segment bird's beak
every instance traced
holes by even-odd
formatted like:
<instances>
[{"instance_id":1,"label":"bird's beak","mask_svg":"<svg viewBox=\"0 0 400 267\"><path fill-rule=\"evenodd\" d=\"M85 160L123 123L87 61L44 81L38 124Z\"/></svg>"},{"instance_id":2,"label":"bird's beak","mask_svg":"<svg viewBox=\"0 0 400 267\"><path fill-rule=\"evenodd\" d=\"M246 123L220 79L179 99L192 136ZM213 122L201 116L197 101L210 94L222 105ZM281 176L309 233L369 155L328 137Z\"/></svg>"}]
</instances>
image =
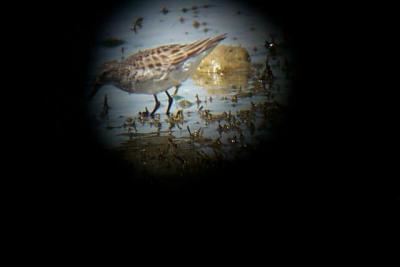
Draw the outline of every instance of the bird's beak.
<instances>
[{"instance_id":1,"label":"bird's beak","mask_svg":"<svg viewBox=\"0 0 400 267\"><path fill-rule=\"evenodd\" d=\"M94 84L91 92L89 96L89 100L91 100L96 94L99 90L102 84L100 81L96 80Z\"/></svg>"}]
</instances>

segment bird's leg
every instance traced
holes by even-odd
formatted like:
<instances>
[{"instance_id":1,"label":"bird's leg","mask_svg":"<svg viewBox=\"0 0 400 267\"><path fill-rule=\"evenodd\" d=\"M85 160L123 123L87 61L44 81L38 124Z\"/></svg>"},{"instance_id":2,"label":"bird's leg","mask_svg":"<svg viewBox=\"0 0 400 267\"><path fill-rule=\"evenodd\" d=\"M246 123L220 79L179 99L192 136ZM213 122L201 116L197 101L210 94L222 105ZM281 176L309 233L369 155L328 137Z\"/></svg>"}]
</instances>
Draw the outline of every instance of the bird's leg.
<instances>
[{"instance_id":1,"label":"bird's leg","mask_svg":"<svg viewBox=\"0 0 400 267\"><path fill-rule=\"evenodd\" d=\"M154 114L159 107L160 105L160 103L156 95L157 94L154 94L154 98L156 103L154 108L150 115L153 116L154 116Z\"/></svg>"},{"instance_id":2,"label":"bird's leg","mask_svg":"<svg viewBox=\"0 0 400 267\"><path fill-rule=\"evenodd\" d=\"M168 107L166 113L168 115L169 115L169 111L173 101L173 99L168 92L169 91L165 91L168 97Z\"/></svg>"}]
</instances>

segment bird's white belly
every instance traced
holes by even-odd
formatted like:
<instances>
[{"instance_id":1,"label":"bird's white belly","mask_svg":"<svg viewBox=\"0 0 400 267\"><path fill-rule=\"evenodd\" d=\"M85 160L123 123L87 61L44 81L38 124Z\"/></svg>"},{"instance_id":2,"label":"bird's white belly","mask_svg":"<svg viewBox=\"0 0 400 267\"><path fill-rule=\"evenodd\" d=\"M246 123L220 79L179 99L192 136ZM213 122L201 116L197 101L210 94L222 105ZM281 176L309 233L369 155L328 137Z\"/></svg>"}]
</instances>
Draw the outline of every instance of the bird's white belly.
<instances>
[{"instance_id":1,"label":"bird's white belly","mask_svg":"<svg viewBox=\"0 0 400 267\"><path fill-rule=\"evenodd\" d=\"M181 83L188 78L190 74L187 72L181 72L177 70L173 70L173 71L166 73L162 76L151 79L144 80L140 81L132 81L129 85L122 89L131 93L148 94L156 94L167 90Z\"/></svg>"}]
</instances>

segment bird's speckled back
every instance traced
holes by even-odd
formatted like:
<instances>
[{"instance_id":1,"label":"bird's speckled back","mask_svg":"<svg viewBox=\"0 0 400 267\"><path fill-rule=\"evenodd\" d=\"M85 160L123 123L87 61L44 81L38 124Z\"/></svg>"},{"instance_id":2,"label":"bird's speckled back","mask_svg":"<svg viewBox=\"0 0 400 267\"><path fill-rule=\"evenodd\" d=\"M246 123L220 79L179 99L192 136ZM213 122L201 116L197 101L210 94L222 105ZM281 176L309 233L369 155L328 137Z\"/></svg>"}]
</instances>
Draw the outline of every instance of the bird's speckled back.
<instances>
[{"instance_id":1,"label":"bird's speckled back","mask_svg":"<svg viewBox=\"0 0 400 267\"><path fill-rule=\"evenodd\" d=\"M195 70L205 56L221 41L227 36L224 34L212 38L208 38L189 44L182 45L178 44L166 45L138 52L121 61L113 61L106 63L98 79L98 83L102 84L111 83L120 89L132 93L155 94L166 90L181 83L189 77Z\"/></svg>"}]
</instances>

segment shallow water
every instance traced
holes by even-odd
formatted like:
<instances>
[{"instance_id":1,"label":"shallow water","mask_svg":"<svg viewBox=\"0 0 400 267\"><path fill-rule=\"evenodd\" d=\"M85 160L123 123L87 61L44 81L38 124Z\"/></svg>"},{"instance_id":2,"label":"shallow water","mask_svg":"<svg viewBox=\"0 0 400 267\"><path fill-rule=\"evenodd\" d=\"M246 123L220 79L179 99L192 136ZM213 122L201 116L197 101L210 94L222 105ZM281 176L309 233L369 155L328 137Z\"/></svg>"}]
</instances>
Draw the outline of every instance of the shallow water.
<instances>
[{"instance_id":1,"label":"shallow water","mask_svg":"<svg viewBox=\"0 0 400 267\"><path fill-rule=\"evenodd\" d=\"M89 104L89 115L90 123L101 138L106 148L119 152L125 158L149 170L146 166L150 166L153 173L182 174L188 169L194 170L204 165L210 166L220 160L232 160L242 156L272 135L274 122L283 113L290 87L290 83L284 62L290 60L287 51L282 51L274 58L270 57L264 43L272 33L279 44L281 34L277 28L244 7L233 6L223 1L216 1L213 7L199 8L207 2L191 1L168 3L167 7L170 11L165 15L160 12L162 1L157 2L137 8L126 6L115 11L115 14L99 36L99 42L93 54L93 67L90 72L88 86L89 91L99 65L110 59L118 59L137 50L170 43L187 43L220 33L228 33L228 38L222 44L240 45L248 50L253 65L251 73L238 72L222 75L197 74L183 82L174 98L169 117L165 113L168 103L167 94L161 93L157 96L161 104L155 117L141 116L140 112L154 109L154 99L152 95L126 93L111 85L104 86ZM260 79L264 70L267 56L275 78L272 84L264 85ZM125 40L124 44L112 48L102 47L101 40L110 36ZM133 19L143 16L143 25L136 34L130 29ZM196 15L192 9L185 13L180 10L184 7L190 8L195 5L199 7ZM196 29L192 25L193 19L207 24ZM108 111L104 110L104 98L107 97ZM179 20L180 16L186 18L182 24ZM203 32L206 27L210 29L207 33ZM174 88L168 91L173 94ZM120 50L124 46L124 53Z\"/></svg>"}]
</instances>

